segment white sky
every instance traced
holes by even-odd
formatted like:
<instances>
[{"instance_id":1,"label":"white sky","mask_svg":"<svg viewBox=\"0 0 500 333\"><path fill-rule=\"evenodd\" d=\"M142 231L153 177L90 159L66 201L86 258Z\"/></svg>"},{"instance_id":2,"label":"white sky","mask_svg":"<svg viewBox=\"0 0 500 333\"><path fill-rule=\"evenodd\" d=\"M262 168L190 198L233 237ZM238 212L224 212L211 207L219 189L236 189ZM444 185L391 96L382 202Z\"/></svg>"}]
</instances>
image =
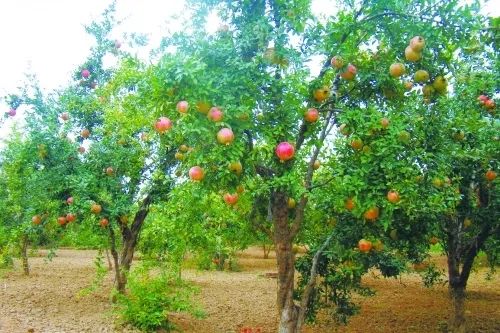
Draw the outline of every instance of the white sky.
<instances>
[{"instance_id":1,"label":"white sky","mask_svg":"<svg viewBox=\"0 0 500 333\"><path fill-rule=\"evenodd\" d=\"M71 73L86 57L92 42L82 27L98 17L111 1L105 0L0 0L0 97L14 91L24 82L26 72L35 73L44 89L51 90L66 84L70 79ZM119 31L143 33L149 34L153 46L157 45L160 37L165 34L169 26L166 21L170 16L181 12L184 0L117 0L117 19L126 19ZM335 9L335 0L313 0L313 12L318 15L332 15ZM496 16L500 15L500 0L491 0L484 9L484 13ZM0 139L6 136L13 123L23 117L18 116L8 119L0 128ZM8 109L7 105L0 102L0 118ZM116 38L120 39L120 32L117 32Z\"/></svg>"}]
</instances>

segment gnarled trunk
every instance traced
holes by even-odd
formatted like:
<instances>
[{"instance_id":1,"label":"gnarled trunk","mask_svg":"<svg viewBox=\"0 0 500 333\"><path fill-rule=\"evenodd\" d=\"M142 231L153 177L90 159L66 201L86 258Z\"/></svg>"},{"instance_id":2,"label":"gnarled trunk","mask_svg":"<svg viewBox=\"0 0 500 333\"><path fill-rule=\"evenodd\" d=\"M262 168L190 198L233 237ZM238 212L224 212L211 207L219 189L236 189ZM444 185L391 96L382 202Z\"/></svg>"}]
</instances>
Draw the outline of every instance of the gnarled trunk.
<instances>
[{"instance_id":1,"label":"gnarled trunk","mask_svg":"<svg viewBox=\"0 0 500 333\"><path fill-rule=\"evenodd\" d=\"M115 280L117 284L117 289L119 293L124 294L126 289L127 280L127 276L131 266L135 250L143 224L149 212L149 207L152 201L150 194L143 201L140 208L135 215L134 219L130 227L121 223L119 217L117 220L120 226L122 238L122 250L119 258L118 253L116 249L114 232L110 225L110 250L113 258L115 269Z\"/></svg>"},{"instance_id":2,"label":"gnarled trunk","mask_svg":"<svg viewBox=\"0 0 500 333\"><path fill-rule=\"evenodd\" d=\"M293 239L288 220L288 214L287 199L285 194L280 192L276 192L273 197L272 202L272 210L274 225L274 239L278 270L278 281L277 302L280 319L278 333L297 333L296 329L297 325L298 309L293 299L295 268L295 255L293 251Z\"/></svg>"}]
</instances>

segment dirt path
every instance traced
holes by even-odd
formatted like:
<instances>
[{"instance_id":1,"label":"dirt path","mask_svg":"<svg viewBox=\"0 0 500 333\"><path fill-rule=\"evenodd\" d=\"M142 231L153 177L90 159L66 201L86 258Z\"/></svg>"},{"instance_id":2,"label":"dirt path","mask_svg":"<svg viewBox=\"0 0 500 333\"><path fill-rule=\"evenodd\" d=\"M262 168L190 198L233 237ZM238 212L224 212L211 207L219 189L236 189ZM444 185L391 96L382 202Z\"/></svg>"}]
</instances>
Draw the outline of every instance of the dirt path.
<instances>
[{"instance_id":1,"label":"dirt path","mask_svg":"<svg viewBox=\"0 0 500 333\"><path fill-rule=\"evenodd\" d=\"M0 333L25 333L32 328L34 333L105 332L138 332L130 328L116 326L111 310L109 296L112 284L112 276L107 277L104 288L95 294L84 297L77 296L80 290L90 285L95 275L93 263L95 251L58 250L58 256L48 263L43 257L31 258L32 276L24 277L19 269L0 278ZM264 333L275 332L274 308L276 280L264 277L265 273L274 271L274 259L260 260L261 251L253 249L244 253L240 259L242 272L200 272L193 270L184 270L183 277L201 286L201 293L195 297L208 315L205 319L195 320L185 316L175 316L174 321L188 333L237 333L241 327L261 327ZM445 287L423 288L417 275L406 275L400 280L387 280L372 276L365 279L366 283L377 290L377 296L361 299L361 314L352 318L348 327L339 327L325 318L320 325L306 328L305 333L358 332L415 332L419 333L440 332L439 328L448 318L448 301ZM472 276L469 288L469 299L467 305L467 314L471 327L471 332L500 332L500 279L497 275L492 281L484 281L484 270Z\"/></svg>"}]
</instances>

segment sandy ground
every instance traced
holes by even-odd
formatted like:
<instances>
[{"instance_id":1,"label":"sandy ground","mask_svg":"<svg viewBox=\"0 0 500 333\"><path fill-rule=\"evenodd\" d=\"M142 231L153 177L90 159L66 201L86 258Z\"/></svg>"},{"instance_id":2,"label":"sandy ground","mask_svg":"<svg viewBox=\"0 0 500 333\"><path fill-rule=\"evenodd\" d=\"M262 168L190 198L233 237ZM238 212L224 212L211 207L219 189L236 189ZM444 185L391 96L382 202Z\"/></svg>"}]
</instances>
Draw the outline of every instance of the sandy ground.
<instances>
[{"instance_id":1,"label":"sandy ground","mask_svg":"<svg viewBox=\"0 0 500 333\"><path fill-rule=\"evenodd\" d=\"M79 291L90 285L95 276L93 262L95 251L59 250L56 257L49 263L42 257L31 258L32 275L25 278L19 268L0 277L0 333L18 333L120 332L137 333L134 329L117 325L111 310L109 295L112 284L111 273L106 279L104 288L88 296L79 296ZM174 315L172 320L188 333L238 333L241 327L261 327L263 333L274 332L276 328L274 300L277 280L265 277L265 273L275 271L275 259L261 260L262 252L257 249L250 249L240 256L241 272L203 272L192 270L183 270L183 277L199 286L202 290L195 299L207 313L206 319L193 319L185 315ZM359 299L362 306L360 315L354 316L348 326L338 326L325 317L317 326L304 328L306 333L357 332L383 333L400 332L438 332L448 318L448 300L446 287L423 288L418 275L410 274L399 280L391 279L387 280L374 275L366 277L365 282L377 290L377 296ZM485 271L481 270L472 275L468 289L467 314L471 332L500 332L500 276L496 276L490 282L484 279Z\"/></svg>"}]
</instances>

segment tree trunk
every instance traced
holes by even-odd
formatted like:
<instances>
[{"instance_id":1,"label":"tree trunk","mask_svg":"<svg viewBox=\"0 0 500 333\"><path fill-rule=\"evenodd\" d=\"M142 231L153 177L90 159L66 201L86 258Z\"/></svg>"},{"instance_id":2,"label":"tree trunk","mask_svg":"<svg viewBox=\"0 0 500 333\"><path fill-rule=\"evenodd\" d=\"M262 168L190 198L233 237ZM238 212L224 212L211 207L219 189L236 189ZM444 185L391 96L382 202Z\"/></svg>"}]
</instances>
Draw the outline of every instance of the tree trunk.
<instances>
[{"instance_id":1,"label":"tree trunk","mask_svg":"<svg viewBox=\"0 0 500 333\"><path fill-rule=\"evenodd\" d=\"M280 319L278 333L299 333L296 331L298 314L298 308L295 303L293 298L295 266L295 255L293 251L293 239L288 222L288 212L287 199L285 194L280 192L276 192L273 197L272 202L272 210L274 225L274 239L278 270L278 281L277 302Z\"/></svg>"},{"instance_id":2,"label":"tree trunk","mask_svg":"<svg viewBox=\"0 0 500 333\"><path fill-rule=\"evenodd\" d=\"M126 288L127 278L128 273L129 273L138 238L138 233L131 233L130 238L125 238L124 236L123 243L123 247L122 252L120 258L120 264L118 284L118 290L120 293L124 293Z\"/></svg>"},{"instance_id":3,"label":"tree trunk","mask_svg":"<svg viewBox=\"0 0 500 333\"><path fill-rule=\"evenodd\" d=\"M108 264L108 269L110 272L113 268L113 264L110 257L109 252L109 251L106 247L105 251Z\"/></svg>"},{"instance_id":4,"label":"tree trunk","mask_svg":"<svg viewBox=\"0 0 500 333\"><path fill-rule=\"evenodd\" d=\"M122 249L119 260L114 241L114 233L110 225L110 235L112 235L113 240L111 246L111 251L115 264L115 277L117 284L117 289L119 293L124 294L126 289L127 280L127 276L130 270L135 250L143 224L149 212L149 207L152 201L152 197L148 194L141 204L140 208L135 215L134 219L130 228L126 225L121 223L120 219L118 217L117 221L120 227L122 238Z\"/></svg>"},{"instance_id":5,"label":"tree trunk","mask_svg":"<svg viewBox=\"0 0 500 333\"><path fill-rule=\"evenodd\" d=\"M263 254L263 259L269 259L269 255L272 249L272 245L271 244L267 245L265 243L261 246L263 247L263 251L264 255Z\"/></svg>"},{"instance_id":6,"label":"tree trunk","mask_svg":"<svg viewBox=\"0 0 500 333\"><path fill-rule=\"evenodd\" d=\"M30 272L29 268L28 255L28 239L27 235L23 235L22 237L21 244L21 258L24 274L24 275L28 276Z\"/></svg>"},{"instance_id":7,"label":"tree trunk","mask_svg":"<svg viewBox=\"0 0 500 333\"><path fill-rule=\"evenodd\" d=\"M449 289L452 306L452 310L450 320L450 326L449 333L466 333L465 307L464 305L465 301L465 287L461 286L452 286L450 285Z\"/></svg>"},{"instance_id":8,"label":"tree trunk","mask_svg":"<svg viewBox=\"0 0 500 333\"><path fill-rule=\"evenodd\" d=\"M115 276L115 282L117 286L117 289L119 293L123 294L125 290L125 284L121 279L119 260L118 253L116 249L116 241L114 231L112 227L110 225L109 229L110 241L110 251L114 262ZM114 302L117 299L113 299Z\"/></svg>"}]
</instances>

